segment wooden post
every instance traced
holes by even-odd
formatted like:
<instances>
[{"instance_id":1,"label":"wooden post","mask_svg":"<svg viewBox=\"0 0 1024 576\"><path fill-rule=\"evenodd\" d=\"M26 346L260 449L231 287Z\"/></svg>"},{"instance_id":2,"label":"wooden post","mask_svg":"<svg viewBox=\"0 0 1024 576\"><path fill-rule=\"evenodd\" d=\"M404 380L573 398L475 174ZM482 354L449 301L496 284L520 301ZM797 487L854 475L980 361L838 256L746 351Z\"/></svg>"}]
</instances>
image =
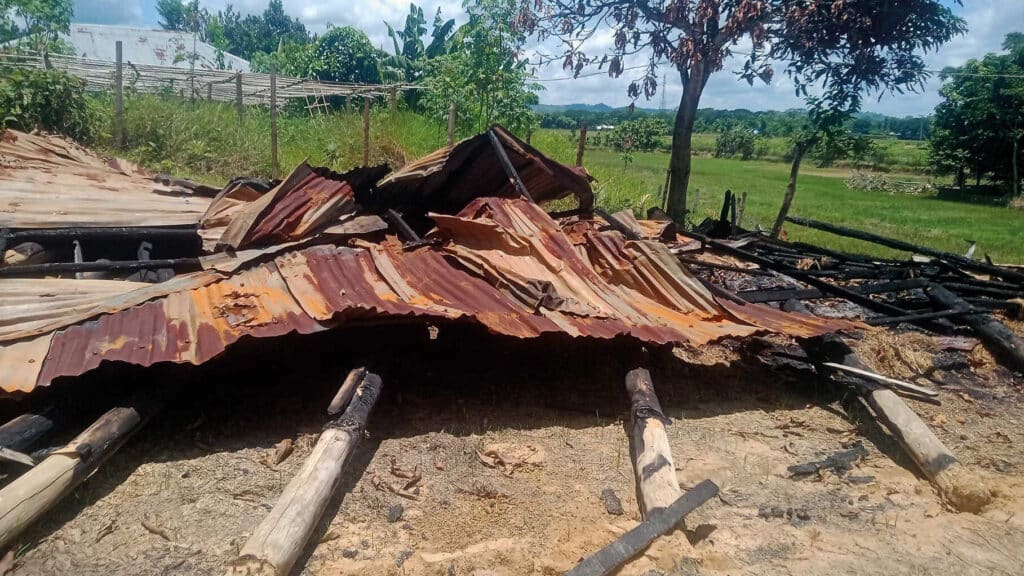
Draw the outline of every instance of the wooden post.
<instances>
[{"instance_id":1,"label":"wooden post","mask_svg":"<svg viewBox=\"0 0 1024 576\"><path fill-rule=\"evenodd\" d=\"M747 197L747 192L743 190L740 194L739 201L736 207L736 226L741 229L743 217L745 210L745 205Z\"/></svg>"},{"instance_id":2,"label":"wooden post","mask_svg":"<svg viewBox=\"0 0 1024 576\"><path fill-rule=\"evenodd\" d=\"M456 120L457 108L456 110L456 105L453 101L450 105L448 113L448 131L447 136L448 146L450 147L454 145L454 139Z\"/></svg>"},{"instance_id":3,"label":"wooden post","mask_svg":"<svg viewBox=\"0 0 1024 576\"><path fill-rule=\"evenodd\" d=\"M1024 340L1018 336L1008 327L994 318L989 314L979 311L943 286L932 282L928 289L928 295L935 303L949 310L966 313L960 318L974 331L985 346L999 361L1013 370L1024 370Z\"/></svg>"},{"instance_id":4,"label":"wooden post","mask_svg":"<svg viewBox=\"0 0 1024 576\"><path fill-rule=\"evenodd\" d=\"M582 166L587 134L587 122L582 120L580 127L579 139L578 144L576 160L576 166L578 167Z\"/></svg>"},{"instance_id":5,"label":"wooden post","mask_svg":"<svg viewBox=\"0 0 1024 576\"><path fill-rule=\"evenodd\" d=\"M272 178L277 179L279 175L278 146L277 103L277 86L276 63L271 63L270 88L270 109L271 131L271 150Z\"/></svg>"},{"instance_id":6,"label":"wooden post","mask_svg":"<svg viewBox=\"0 0 1024 576\"><path fill-rule=\"evenodd\" d=\"M48 433L54 428L58 413L56 406L50 405L40 410L20 415L0 426L0 447L18 451L24 451L29 448L39 439Z\"/></svg>"},{"instance_id":7,"label":"wooden post","mask_svg":"<svg viewBox=\"0 0 1024 576\"><path fill-rule=\"evenodd\" d=\"M212 95L213 87L213 83L212 81L208 83L207 84L207 99L208 103L213 101Z\"/></svg>"},{"instance_id":8,"label":"wooden post","mask_svg":"<svg viewBox=\"0 0 1024 576\"><path fill-rule=\"evenodd\" d=\"M20 533L54 506L111 455L156 412L161 403L152 395L140 395L128 405L111 409L91 426L62 448L0 490L0 548L7 548Z\"/></svg>"},{"instance_id":9,"label":"wooden post","mask_svg":"<svg viewBox=\"0 0 1024 576\"><path fill-rule=\"evenodd\" d=\"M123 149L125 145L125 127L123 97L123 46L121 40L115 42L114 100L115 108L115 124L114 128L115 146L119 149Z\"/></svg>"},{"instance_id":10,"label":"wooden post","mask_svg":"<svg viewBox=\"0 0 1024 576\"><path fill-rule=\"evenodd\" d=\"M394 114L397 110L397 99L398 95L396 86L390 86L390 96L389 94L390 101L390 112Z\"/></svg>"},{"instance_id":11,"label":"wooden post","mask_svg":"<svg viewBox=\"0 0 1024 576\"><path fill-rule=\"evenodd\" d=\"M631 400L631 451L633 456L639 502L643 518L647 519L656 510L666 508L675 502L682 494L676 475L665 427L671 421L662 414L649 371L643 368L638 368L627 373L625 384Z\"/></svg>"},{"instance_id":12,"label":"wooden post","mask_svg":"<svg viewBox=\"0 0 1024 576\"><path fill-rule=\"evenodd\" d=\"M242 86L242 73L238 72L235 76L235 102L238 118L239 125L241 126L243 120L244 110Z\"/></svg>"},{"instance_id":13,"label":"wooden post","mask_svg":"<svg viewBox=\"0 0 1024 576\"><path fill-rule=\"evenodd\" d=\"M339 484L347 461L361 438L369 416L380 394L381 380L376 374L367 373L356 393L355 397L340 418L329 423L298 474L290 481L272 510L255 529L235 560L230 562L227 573L231 576L285 576L291 572Z\"/></svg>"},{"instance_id":14,"label":"wooden post","mask_svg":"<svg viewBox=\"0 0 1024 576\"><path fill-rule=\"evenodd\" d=\"M891 390L884 388L868 392L862 397L878 419L893 435L922 472L929 478L943 499L959 510L965 512L976 512L992 501L992 495L979 478L964 466L905 402ZM845 365L864 370L871 370L842 339L833 334L818 338L815 343L819 347L808 351Z\"/></svg>"},{"instance_id":15,"label":"wooden post","mask_svg":"<svg viewBox=\"0 0 1024 576\"><path fill-rule=\"evenodd\" d=\"M369 166L370 144L370 96L363 96L363 166L365 167Z\"/></svg>"}]
</instances>

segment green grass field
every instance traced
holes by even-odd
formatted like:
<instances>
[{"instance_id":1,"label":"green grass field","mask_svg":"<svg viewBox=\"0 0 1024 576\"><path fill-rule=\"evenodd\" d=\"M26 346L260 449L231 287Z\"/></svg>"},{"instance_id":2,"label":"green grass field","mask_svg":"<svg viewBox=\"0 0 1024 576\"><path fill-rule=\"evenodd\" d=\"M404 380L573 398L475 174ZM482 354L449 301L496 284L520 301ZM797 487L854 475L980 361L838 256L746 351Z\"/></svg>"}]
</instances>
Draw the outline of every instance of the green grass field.
<instances>
[{"instance_id":1,"label":"green grass field","mask_svg":"<svg viewBox=\"0 0 1024 576\"><path fill-rule=\"evenodd\" d=\"M811 166L802 170L791 214L831 222L957 253L964 253L970 239L978 242L977 255L989 254L997 263L1024 263L1024 211L992 206L942 200L932 195L893 194L852 190L844 184L849 171L842 169L817 169ZM758 224L768 230L774 221L788 180L789 165L781 162L745 161L698 156L693 159L693 172L690 183L690 199L694 222L718 215L725 190L748 193L743 226L752 229ZM664 184L669 155L661 152L635 154L633 163L625 168L617 153L605 150L588 150L583 163L597 180L595 186L600 204L611 210L630 208L641 216L649 206L659 204L658 191ZM785 231L790 239L810 242L841 250L885 256L898 253L872 244L788 224ZM575 151L563 137L543 134L533 137L533 145L562 161L575 161ZM900 176L909 180L913 175Z\"/></svg>"},{"instance_id":2,"label":"green grass field","mask_svg":"<svg viewBox=\"0 0 1024 576\"><path fill-rule=\"evenodd\" d=\"M962 254L969 239L978 241L978 255L988 254L997 262L1024 263L1024 211L992 206L939 200L935 197L853 191L844 186L849 169L817 169L808 164L801 174L792 214L850 226ZM269 118L266 110L248 109L240 126L233 106L150 96L134 96L126 103L128 150L119 153L108 147L103 151L127 156L155 170L219 184L236 175L266 176L270 174ZM785 162L718 159L698 151L714 146L714 135L697 134L690 196L694 222L718 213L725 189L748 193L744 227L771 227L787 182L789 167ZM359 113L329 115L316 121L301 113L280 118L280 162L283 175L305 158L313 164L343 171L362 162L362 122ZM659 204L669 157L665 152L635 154L632 164L625 168L617 153L609 150L587 149L584 164L597 179L595 187L600 205L612 211L627 208L642 216L648 207ZM423 155L445 144L444 127L419 115L402 111L392 114L383 108L374 110L371 125L371 163L388 162L395 166ZM804 240L843 250L890 256L892 252L873 245L790 225L786 229L791 239ZM533 146L567 164L575 160L575 144L564 131L541 130L532 137ZM899 180L924 179L921 175L900 174ZM109 103L100 101L96 108L109 112Z\"/></svg>"}]
</instances>

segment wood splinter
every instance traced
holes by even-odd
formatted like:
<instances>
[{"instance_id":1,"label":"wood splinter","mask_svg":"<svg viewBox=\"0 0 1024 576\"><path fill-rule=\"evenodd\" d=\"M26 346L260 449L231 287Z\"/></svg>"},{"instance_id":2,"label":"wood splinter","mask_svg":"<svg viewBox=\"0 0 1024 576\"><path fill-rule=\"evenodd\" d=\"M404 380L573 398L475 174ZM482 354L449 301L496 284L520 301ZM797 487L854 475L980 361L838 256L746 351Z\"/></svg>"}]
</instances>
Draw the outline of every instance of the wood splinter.
<instances>
[{"instance_id":1,"label":"wood splinter","mask_svg":"<svg viewBox=\"0 0 1024 576\"><path fill-rule=\"evenodd\" d=\"M283 576L289 574L310 538L317 524L338 486L347 461L362 437L368 418L378 399L382 384L380 376L365 371L352 400L339 418L328 423L302 468L286 487L272 510L255 529L240 552L239 557L229 563L227 576Z\"/></svg>"}]
</instances>

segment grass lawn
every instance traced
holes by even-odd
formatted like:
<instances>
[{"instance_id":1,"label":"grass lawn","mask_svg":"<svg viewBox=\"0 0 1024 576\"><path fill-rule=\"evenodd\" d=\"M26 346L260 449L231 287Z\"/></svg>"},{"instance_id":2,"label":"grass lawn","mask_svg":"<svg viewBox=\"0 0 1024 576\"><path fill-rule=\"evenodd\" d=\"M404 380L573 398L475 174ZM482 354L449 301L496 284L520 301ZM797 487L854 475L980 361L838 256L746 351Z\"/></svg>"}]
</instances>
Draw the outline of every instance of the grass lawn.
<instances>
[{"instance_id":1,"label":"grass lawn","mask_svg":"<svg viewBox=\"0 0 1024 576\"><path fill-rule=\"evenodd\" d=\"M970 240L978 241L977 256L988 254L998 263L1024 263L1024 211L992 206L941 200L933 196L878 193L850 190L844 185L848 170L836 169L821 170L811 166L801 172L791 214L856 228L956 253L964 253ZM726 189L748 193L744 226L752 229L758 224L767 229L774 222L788 179L789 165L781 162L745 161L707 157L694 157L690 189L695 222L707 216L717 216ZM634 155L633 163L624 169L618 154L604 150L588 150L583 163L596 178L599 203L610 209L632 208L641 216L648 207L659 203L658 192L664 183L668 160L667 153L643 153ZM810 242L845 251L891 256L899 253L876 245L788 224L786 230L789 239ZM550 141L534 137L534 145L564 161L574 161L574 151L559 140Z\"/></svg>"}]
</instances>

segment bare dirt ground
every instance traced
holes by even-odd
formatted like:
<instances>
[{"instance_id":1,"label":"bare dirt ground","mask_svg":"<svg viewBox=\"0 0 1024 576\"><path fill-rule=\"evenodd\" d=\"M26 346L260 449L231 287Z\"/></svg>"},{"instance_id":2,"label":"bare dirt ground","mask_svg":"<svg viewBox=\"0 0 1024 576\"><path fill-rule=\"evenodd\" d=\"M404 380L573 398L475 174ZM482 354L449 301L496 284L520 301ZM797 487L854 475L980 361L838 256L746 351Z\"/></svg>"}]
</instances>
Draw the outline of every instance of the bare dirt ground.
<instances>
[{"instance_id":1,"label":"bare dirt ground","mask_svg":"<svg viewBox=\"0 0 1024 576\"><path fill-rule=\"evenodd\" d=\"M622 385L625 370L643 363L650 366L664 410L676 422L668 429L678 477L684 488L711 477L723 491L687 519L687 530L664 536L620 574L1021 574L1024 560L1024 412L1018 385L983 353L938 352L934 342L910 336L887 344L868 337L860 346L866 361L895 376L910 377L940 356L951 369L930 374L943 388L940 406L912 403L947 445L997 492L995 503L978 516L949 511L892 440L849 398L806 373L764 362L766 344L709 346L699 351L639 351L625 344L545 339L528 343L445 326L434 340L421 329L391 327L260 343L199 369L174 369L154 380L155 372L115 367L73 386L110 379L153 386L181 385L176 401L22 540L14 574L221 574L308 454L325 419L324 408L348 367L365 362L383 374L385 394L370 420L368 436L350 462L340 491L301 562L308 575L478 575L559 574L639 522L625 423L628 405ZM819 459L860 440L869 453L849 476L872 478L861 485L829 473L803 480L790 478L786 466ZM484 465L478 453L493 448L530 457L507 473ZM386 489L406 483L391 468L422 474L416 499L404 498ZM286 438L295 441L295 453L274 469L265 463L275 444ZM623 514L609 514L600 496L609 487L621 500Z\"/></svg>"}]
</instances>

